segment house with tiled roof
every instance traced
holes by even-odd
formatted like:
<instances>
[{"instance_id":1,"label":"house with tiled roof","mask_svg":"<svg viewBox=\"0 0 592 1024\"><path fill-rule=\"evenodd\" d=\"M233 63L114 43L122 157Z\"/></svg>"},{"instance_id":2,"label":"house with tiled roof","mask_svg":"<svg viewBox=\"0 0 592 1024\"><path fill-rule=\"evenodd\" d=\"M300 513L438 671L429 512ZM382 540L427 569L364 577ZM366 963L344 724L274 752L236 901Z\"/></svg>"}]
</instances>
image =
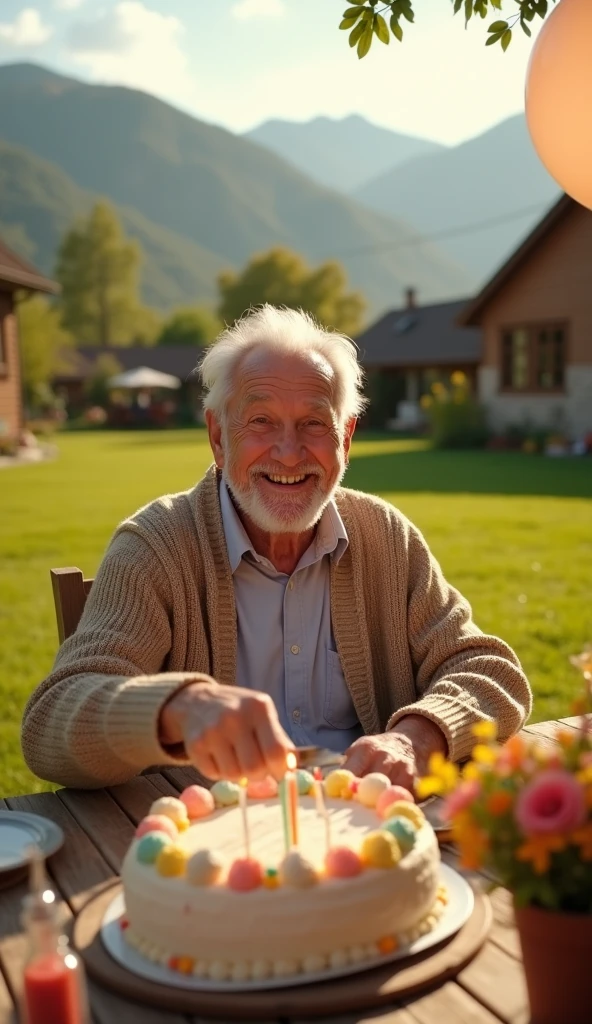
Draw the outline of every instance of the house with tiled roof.
<instances>
[{"instance_id":1,"label":"house with tiled roof","mask_svg":"<svg viewBox=\"0 0 592 1024\"><path fill-rule=\"evenodd\" d=\"M481 330L483 340L482 357L478 372L478 394L487 408L492 427L497 430L516 425L526 425L559 431L576 440L592 434L592 213L564 194L518 248L459 315L457 322L459 329Z\"/></svg>"}]
</instances>

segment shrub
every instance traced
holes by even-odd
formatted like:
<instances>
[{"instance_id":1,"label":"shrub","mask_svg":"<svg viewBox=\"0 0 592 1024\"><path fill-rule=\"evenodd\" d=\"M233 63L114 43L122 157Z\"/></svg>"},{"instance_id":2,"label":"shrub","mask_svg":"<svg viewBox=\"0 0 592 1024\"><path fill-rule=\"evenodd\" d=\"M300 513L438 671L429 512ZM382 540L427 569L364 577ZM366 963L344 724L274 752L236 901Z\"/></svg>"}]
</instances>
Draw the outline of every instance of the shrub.
<instances>
[{"instance_id":1,"label":"shrub","mask_svg":"<svg viewBox=\"0 0 592 1024\"><path fill-rule=\"evenodd\" d=\"M487 443L488 433L484 408L473 398L466 376L460 372L456 372L451 375L450 385L448 389L444 384L438 382L433 385L430 394L423 396L421 403L427 414L430 423L433 442L436 448L471 448L482 447Z\"/></svg>"}]
</instances>

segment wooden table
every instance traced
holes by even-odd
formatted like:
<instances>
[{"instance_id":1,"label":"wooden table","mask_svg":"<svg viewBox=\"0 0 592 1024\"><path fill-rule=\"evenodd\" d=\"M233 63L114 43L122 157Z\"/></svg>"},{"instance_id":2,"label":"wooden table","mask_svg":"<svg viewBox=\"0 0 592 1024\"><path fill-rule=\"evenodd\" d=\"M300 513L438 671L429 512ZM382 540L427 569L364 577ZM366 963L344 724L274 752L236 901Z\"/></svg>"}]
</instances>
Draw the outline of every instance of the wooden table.
<instances>
[{"instance_id":1,"label":"wooden table","mask_svg":"<svg viewBox=\"0 0 592 1024\"><path fill-rule=\"evenodd\" d=\"M136 778L122 786L95 791L60 790L56 792L0 799L0 808L32 812L53 819L64 830L66 841L62 849L50 860L49 871L65 917L71 921L88 899L117 878L120 866L137 824L153 800L162 795L175 795L195 780L190 769L174 769ZM379 1024L527 1024L529 1017L518 937L513 923L510 895L500 888L493 895L494 924L484 948L454 980L398 1006L321 1018L328 1024L359 1024L371 1020ZM19 987L25 946L20 920L21 902L28 886L26 880L0 892L0 1024L16 1023L13 996ZM119 996L89 981L93 1024L206 1024L203 1017L188 1017L125 1001ZM543 744L552 744L558 726L576 728L578 719L572 718L527 727L524 735L536 734ZM444 858L454 864L454 850L444 847ZM299 1024L284 1019L276 1024Z\"/></svg>"}]
</instances>

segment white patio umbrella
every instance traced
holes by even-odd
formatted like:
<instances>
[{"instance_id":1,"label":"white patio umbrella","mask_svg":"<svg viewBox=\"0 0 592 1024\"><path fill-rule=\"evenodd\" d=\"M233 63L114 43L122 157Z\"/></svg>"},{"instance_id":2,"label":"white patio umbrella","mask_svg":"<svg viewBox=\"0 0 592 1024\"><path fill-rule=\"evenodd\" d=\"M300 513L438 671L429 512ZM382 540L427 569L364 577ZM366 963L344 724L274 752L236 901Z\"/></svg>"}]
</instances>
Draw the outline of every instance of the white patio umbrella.
<instances>
[{"instance_id":1,"label":"white patio umbrella","mask_svg":"<svg viewBox=\"0 0 592 1024\"><path fill-rule=\"evenodd\" d=\"M178 377L146 367L138 367L109 378L108 383L109 387L120 389L146 389L150 388L177 389L181 386L181 381Z\"/></svg>"}]
</instances>

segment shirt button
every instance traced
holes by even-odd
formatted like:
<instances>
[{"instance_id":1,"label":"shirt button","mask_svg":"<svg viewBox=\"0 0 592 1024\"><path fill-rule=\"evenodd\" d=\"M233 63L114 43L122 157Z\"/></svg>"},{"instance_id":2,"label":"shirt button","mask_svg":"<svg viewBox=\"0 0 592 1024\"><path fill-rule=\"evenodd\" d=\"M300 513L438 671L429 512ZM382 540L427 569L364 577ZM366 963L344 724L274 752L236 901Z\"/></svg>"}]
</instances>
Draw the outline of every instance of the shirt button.
<instances>
[{"instance_id":1,"label":"shirt button","mask_svg":"<svg viewBox=\"0 0 592 1024\"><path fill-rule=\"evenodd\" d=\"M299 721L300 717L300 710L298 709L294 709L292 713L292 717L295 722Z\"/></svg>"},{"instance_id":2,"label":"shirt button","mask_svg":"<svg viewBox=\"0 0 592 1024\"><path fill-rule=\"evenodd\" d=\"M300 647L297 645L292 645L290 649L292 654L297 655L300 651Z\"/></svg>"}]
</instances>

